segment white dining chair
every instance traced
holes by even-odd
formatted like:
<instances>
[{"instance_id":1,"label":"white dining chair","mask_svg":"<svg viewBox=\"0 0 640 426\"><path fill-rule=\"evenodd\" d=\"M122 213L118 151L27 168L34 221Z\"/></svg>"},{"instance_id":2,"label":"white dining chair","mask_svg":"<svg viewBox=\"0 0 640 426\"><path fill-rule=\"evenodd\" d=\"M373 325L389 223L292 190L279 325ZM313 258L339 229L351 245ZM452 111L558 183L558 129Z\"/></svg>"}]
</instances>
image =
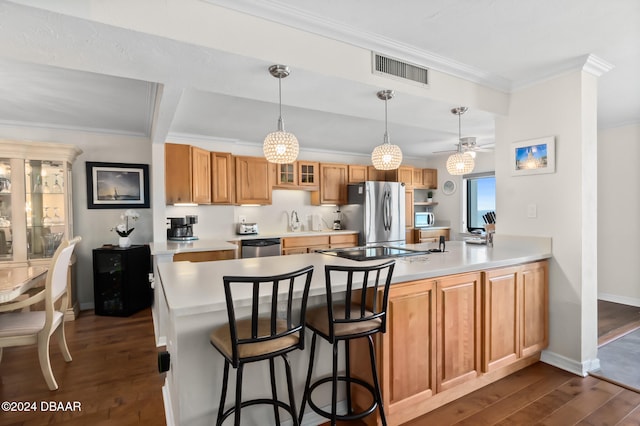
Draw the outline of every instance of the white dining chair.
<instances>
[{"instance_id":1,"label":"white dining chair","mask_svg":"<svg viewBox=\"0 0 640 426\"><path fill-rule=\"evenodd\" d=\"M40 365L43 375L50 390L59 389L52 371L49 354L49 345L51 336L56 332L58 342L65 361L70 362L72 358L67 346L64 330L64 314L68 306L67 282L69 262L76 244L80 241L82 237L77 237L69 241L63 241L54 254L51 265L47 273L44 289L25 300L13 303L7 303L0 305L0 362L2 358L2 351L4 347L9 347L29 345L37 345ZM45 306L43 310L16 311L43 301ZM59 308L55 307L56 302L62 298Z\"/></svg>"}]
</instances>

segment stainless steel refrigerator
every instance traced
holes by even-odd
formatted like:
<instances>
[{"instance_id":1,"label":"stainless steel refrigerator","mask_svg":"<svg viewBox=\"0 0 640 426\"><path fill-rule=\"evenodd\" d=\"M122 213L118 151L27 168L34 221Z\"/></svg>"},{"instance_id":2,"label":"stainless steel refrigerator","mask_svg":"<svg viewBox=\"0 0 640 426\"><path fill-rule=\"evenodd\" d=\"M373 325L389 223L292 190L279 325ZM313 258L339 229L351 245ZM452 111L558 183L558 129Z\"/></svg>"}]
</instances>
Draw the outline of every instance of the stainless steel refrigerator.
<instances>
[{"instance_id":1,"label":"stainless steel refrigerator","mask_svg":"<svg viewBox=\"0 0 640 426\"><path fill-rule=\"evenodd\" d=\"M348 186L348 205L342 206L342 218L346 229L359 231L359 245L405 244L405 188L403 183L393 182L367 181Z\"/></svg>"}]
</instances>

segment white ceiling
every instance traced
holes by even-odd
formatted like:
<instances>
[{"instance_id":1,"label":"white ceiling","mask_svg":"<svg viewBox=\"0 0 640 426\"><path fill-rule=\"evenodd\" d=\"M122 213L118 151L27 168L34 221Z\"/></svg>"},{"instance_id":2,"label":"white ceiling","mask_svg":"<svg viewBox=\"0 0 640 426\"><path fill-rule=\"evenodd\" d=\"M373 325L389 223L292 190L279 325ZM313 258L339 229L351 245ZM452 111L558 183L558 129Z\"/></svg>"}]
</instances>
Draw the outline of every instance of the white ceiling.
<instances>
[{"instance_id":1,"label":"white ceiling","mask_svg":"<svg viewBox=\"0 0 640 426\"><path fill-rule=\"evenodd\" d=\"M174 40L167 34L162 37L110 26L81 18L84 13L99 22L99 11L76 1L26 0L0 3L0 109L0 124L80 129L151 137L153 127L164 131L163 136L184 136L258 142L277 125L277 81L266 72L270 63L263 59L244 57ZM376 51L396 53L396 57L469 79L507 93L570 69L576 69L590 53L615 66L599 79L598 124L601 129L640 122L640 3L636 0L539 0L533 3L504 0L455 0L390 2L381 0L277 0L210 0L195 3L226 7ZM323 72L292 69L292 75L282 81L284 126L298 136L302 148L335 150L366 154L383 139L384 104L374 96L380 88L327 76ZM401 146L406 156L423 157L435 151L452 148L457 139L458 121L449 111L456 104L403 95L388 101L391 141ZM493 115L472 109L462 117L462 136L477 136L480 144L493 142ZM156 99L156 82L163 84L165 105L159 109Z\"/></svg>"}]
</instances>

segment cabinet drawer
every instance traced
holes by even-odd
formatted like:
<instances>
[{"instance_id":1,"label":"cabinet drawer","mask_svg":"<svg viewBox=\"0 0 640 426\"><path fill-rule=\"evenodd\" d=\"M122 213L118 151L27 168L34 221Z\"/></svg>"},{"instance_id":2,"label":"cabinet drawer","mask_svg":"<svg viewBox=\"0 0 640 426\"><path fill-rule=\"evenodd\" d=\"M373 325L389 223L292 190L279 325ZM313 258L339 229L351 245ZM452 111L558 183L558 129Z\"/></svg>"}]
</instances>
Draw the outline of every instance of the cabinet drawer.
<instances>
[{"instance_id":1,"label":"cabinet drawer","mask_svg":"<svg viewBox=\"0 0 640 426\"><path fill-rule=\"evenodd\" d=\"M236 259L236 250L217 250L215 251L189 252L182 253L178 253L174 254L173 259L174 262L184 261L197 262L214 261L221 260Z\"/></svg>"},{"instance_id":2,"label":"cabinet drawer","mask_svg":"<svg viewBox=\"0 0 640 426\"><path fill-rule=\"evenodd\" d=\"M330 236L326 236L322 236L314 237L316 236L306 237L291 237L282 239L282 248L305 247L319 245L330 245Z\"/></svg>"},{"instance_id":3,"label":"cabinet drawer","mask_svg":"<svg viewBox=\"0 0 640 426\"><path fill-rule=\"evenodd\" d=\"M358 235L356 234L349 234L347 235L334 235L330 236L330 242L333 248L336 244L351 244L351 246L353 246L357 245L358 239Z\"/></svg>"}]
</instances>

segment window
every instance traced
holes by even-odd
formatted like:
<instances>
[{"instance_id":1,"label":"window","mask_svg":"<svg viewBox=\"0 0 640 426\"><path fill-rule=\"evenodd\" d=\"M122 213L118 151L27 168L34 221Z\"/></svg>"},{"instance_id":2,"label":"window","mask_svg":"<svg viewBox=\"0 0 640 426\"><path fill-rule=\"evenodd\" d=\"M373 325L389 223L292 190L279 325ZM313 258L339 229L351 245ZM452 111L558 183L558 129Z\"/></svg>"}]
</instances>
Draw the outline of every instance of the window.
<instances>
[{"instance_id":1,"label":"window","mask_svg":"<svg viewBox=\"0 0 640 426\"><path fill-rule=\"evenodd\" d=\"M489 173L473 174L464 176L466 195L466 223L468 232L480 231L484 230L485 221L482 217L489 212L495 212L495 196L496 192L495 187L495 177L493 172Z\"/></svg>"}]
</instances>

